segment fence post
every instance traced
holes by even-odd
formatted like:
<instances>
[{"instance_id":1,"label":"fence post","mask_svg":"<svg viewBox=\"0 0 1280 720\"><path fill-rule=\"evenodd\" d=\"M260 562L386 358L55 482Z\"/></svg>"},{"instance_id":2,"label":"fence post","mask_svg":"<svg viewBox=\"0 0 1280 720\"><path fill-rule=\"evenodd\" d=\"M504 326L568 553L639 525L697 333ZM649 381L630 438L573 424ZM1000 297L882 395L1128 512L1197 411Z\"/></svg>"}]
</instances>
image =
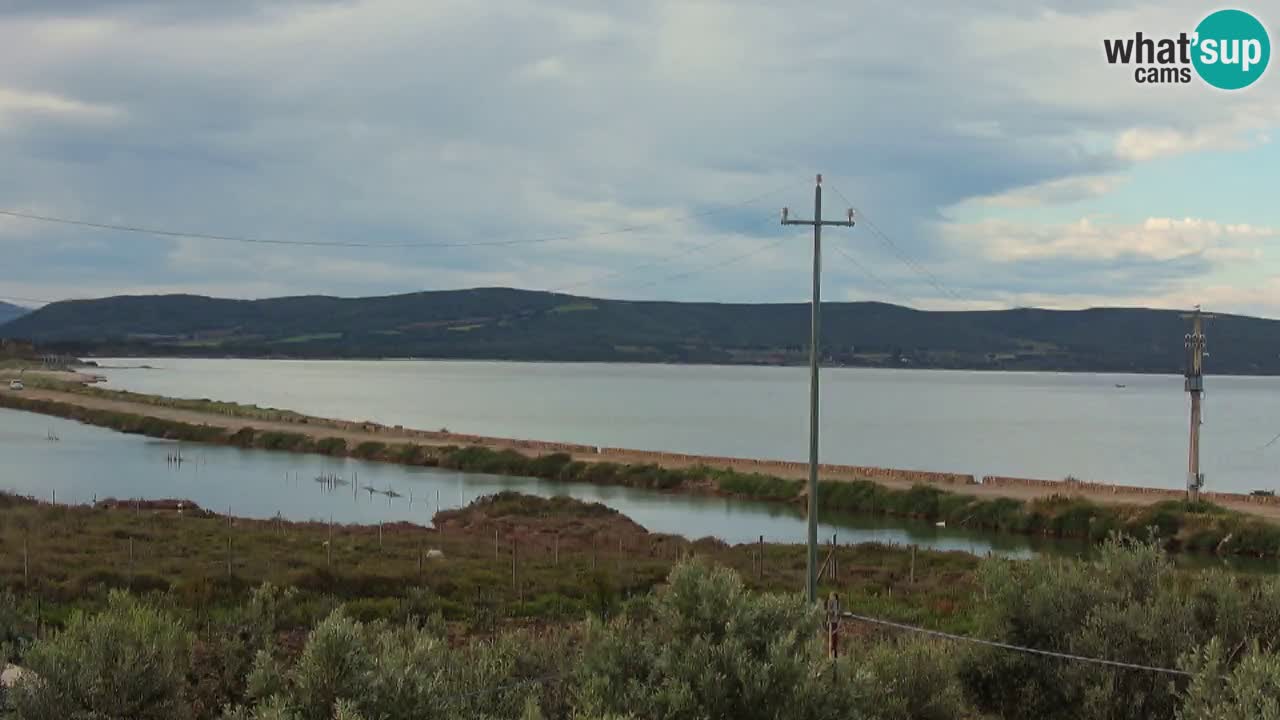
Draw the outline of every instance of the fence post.
<instances>
[{"instance_id":1,"label":"fence post","mask_svg":"<svg viewBox=\"0 0 1280 720\"><path fill-rule=\"evenodd\" d=\"M597 570L598 543L598 534L593 534L592 541L592 551L591 566L593 571Z\"/></svg>"},{"instance_id":2,"label":"fence post","mask_svg":"<svg viewBox=\"0 0 1280 720\"><path fill-rule=\"evenodd\" d=\"M511 559L512 575L513 591L518 593L518 565L517 544L515 539L513 536L511 543Z\"/></svg>"},{"instance_id":3,"label":"fence post","mask_svg":"<svg viewBox=\"0 0 1280 720\"><path fill-rule=\"evenodd\" d=\"M29 589L29 530L24 532L23 543L23 571L24 587Z\"/></svg>"},{"instance_id":4,"label":"fence post","mask_svg":"<svg viewBox=\"0 0 1280 720\"><path fill-rule=\"evenodd\" d=\"M227 560L227 568L228 580L233 579L233 566L232 543L232 539L229 533L226 540L227 554L226 556Z\"/></svg>"},{"instance_id":5,"label":"fence post","mask_svg":"<svg viewBox=\"0 0 1280 720\"><path fill-rule=\"evenodd\" d=\"M378 526L378 536L379 546L380 552L383 548L383 523L380 519Z\"/></svg>"},{"instance_id":6,"label":"fence post","mask_svg":"<svg viewBox=\"0 0 1280 720\"><path fill-rule=\"evenodd\" d=\"M916 547L914 544L911 548L910 565L910 570L909 583L914 586L915 578L916 554Z\"/></svg>"},{"instance_id":7,"label":"fence post","mask_svg":"<svg viewBox=\"0 0 1280 720\"><path fill-rule=\"evenodd\" d=\"M494 541L495 557L495 561L500 559L499 531L497 527L495 527L494 532Z\"/></svg>"},{"instance_id":8,"label":"fence post","mask_svg":"<svg viewBox=\"0 0 1280 720\"><path fill-rule=\"evenodd\" d=\"M129 558L129 585L132 587L135 571L134 539L130 536L128 548Z\"/></svg>"},{"instance_id":9,"label":"fence post","mask_svg":"<svg viewBox=\"0 0 1280 720\"><path fill-rule=\"evenodd\" d=\"M327 566L330 570L332 567L333 532L333 521L331 516L328 526L328 538L326 544L326 556Z\"/></svg>"},{"instance_id":10,"label":"fence post","mask_svg":"<svg viewBox=\"0 0 1280 720\"><path fill-rule=\"evenodd\" d=\"M839 657L839 633L840 607L837 594L833 592L829 596L827 603L827 627L828 633L827 642L829 658L833 660Z\"/></svg>"},{"instance_id":11,"label":"fence post","mask_svg":"<svg viewBox=\"0 0 1280 720\"><path fill-rule=\"evenodd\" d=\"M553 562L556 567L559 563L559 536L558 532L553 535L553 554L554 558Z\"/></svg>"}]
</instances>

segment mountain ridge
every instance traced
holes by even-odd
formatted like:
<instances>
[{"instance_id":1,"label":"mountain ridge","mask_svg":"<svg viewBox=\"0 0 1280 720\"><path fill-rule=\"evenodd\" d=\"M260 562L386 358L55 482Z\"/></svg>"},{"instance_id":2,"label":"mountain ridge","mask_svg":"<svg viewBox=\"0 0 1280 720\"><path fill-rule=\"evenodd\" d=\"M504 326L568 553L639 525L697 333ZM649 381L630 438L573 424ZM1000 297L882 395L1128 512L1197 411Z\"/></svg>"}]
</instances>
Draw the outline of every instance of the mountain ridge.
<instances>
[{"instance_id":1,"label":"mountain ridge","mask_svg":"<svg viewBox=\"0 0 1280 720\"><path fill-rule=\"evenodd\" d=\"M476 288L356 298L307 295L251 300L226 299L187 294L115 297L53 303L0 326L0 336L32 340L65 352L89 354L326 358L416 357L470 359L781 364L802 364L807 358L810 306L806 303L721 303L608 299L508 288ZM871 301L823 303L823 355L827 364L860 366L1093 371L1181 372L1186 324L1179 311L1136 308L965 310L930 311ZM1280 374L1280 320L1221 314L1208 325L1211 372L1239 374Z\"/></svg>"},{"instance_id":2,"label":"mountain ridge","mask_svg":"<svg viewBox=\"0 0 1280 720\"><path fill-rule=\"evenodd\" d=\"M0 326L30 312L29 308L1 301L0 302Z\"/></svg>"}]
</instances>

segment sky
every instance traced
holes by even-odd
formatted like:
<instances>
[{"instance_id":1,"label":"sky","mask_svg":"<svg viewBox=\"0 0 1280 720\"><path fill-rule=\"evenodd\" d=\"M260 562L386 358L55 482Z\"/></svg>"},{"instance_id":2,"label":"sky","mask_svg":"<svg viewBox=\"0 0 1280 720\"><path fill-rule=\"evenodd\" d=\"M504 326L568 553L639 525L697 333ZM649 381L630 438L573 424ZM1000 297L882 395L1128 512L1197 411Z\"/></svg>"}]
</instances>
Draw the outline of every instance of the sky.
<instances>
[{"instance_id":1,"label":"sky","mask_svg":"<svg viewBox=\"0 0 1280 720\"><path fill-rule=\"evenodd\" d=\"M0 31L0 210L102 223L315 245L267 244L129 233L0 216L0 298L26 301L175 292L243 298L306 294L355 296L500 285L616 298L761 302L805 301L810 293L811 239L804 228L780 226L779 208L810 218L815 173L824 173L824 216L836 220L857 207L857 226L824 230L824 300L880 300L930 309L1124 306L1191 307L1280 318L1279 67L1245 90L1220 91L1203 84L1138 85L1130 69L1105 63L1103 39L1188 32L1217 5L1189 1L1033 0L909 3L814 0L802 8L767 0L492 0L1 0ZM1280 7L1243 4L1265 23L1280 23Z\"/></svg>"}]
</instances>

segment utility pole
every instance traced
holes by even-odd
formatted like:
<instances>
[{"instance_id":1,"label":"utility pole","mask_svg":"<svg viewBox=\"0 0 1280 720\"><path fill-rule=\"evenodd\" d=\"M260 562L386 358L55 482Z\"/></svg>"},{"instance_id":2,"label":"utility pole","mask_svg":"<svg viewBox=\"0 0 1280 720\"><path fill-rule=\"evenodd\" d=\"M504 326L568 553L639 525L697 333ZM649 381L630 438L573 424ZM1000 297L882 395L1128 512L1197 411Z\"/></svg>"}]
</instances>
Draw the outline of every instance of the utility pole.
<instances>
[{"instance_id":1,"label":"utility pole","mask_svg":"<svg viewBox=\"0 0 1280 720\"><path fill-rule=\"evenodd\" d=\"M850 227L854 225L853 210L849 209L845 221L823 221L822 216L822 174L816 176L814 202L814 214L812 220L789 219L789 208L782 208L782 225L809 225L813 227L813 265L811 319L811 336L809 360L810 372L810 430L807 517L807 556L806 597L809 603L817 603L817 512L819 445L819 370L820 346L821 235L823 225Z\"/></svg>"},{"instance_id":2,"label":"utility pole","mask_svg":"<svg viewBox=\"0 0 1280 720\"><path fill-rule=\"evenodd\" d=\"M1205 336L1203 330L1203 321L1214 317L1213 315L1202 313L1198 304L1193 313L1182 314L1182 318L1192 320L1192 332L1184 336L1184 347L1186 351L1185 378L1184 386L1191 398L1187 485L1187 500L1191 502L1199 501L1199 492L1204 483L1204 475L1200 471L1200 428L1202 424L1201 406L1203 391L1203 359L1207 354L1205 350Z\"/></svg>"}]
</instances>

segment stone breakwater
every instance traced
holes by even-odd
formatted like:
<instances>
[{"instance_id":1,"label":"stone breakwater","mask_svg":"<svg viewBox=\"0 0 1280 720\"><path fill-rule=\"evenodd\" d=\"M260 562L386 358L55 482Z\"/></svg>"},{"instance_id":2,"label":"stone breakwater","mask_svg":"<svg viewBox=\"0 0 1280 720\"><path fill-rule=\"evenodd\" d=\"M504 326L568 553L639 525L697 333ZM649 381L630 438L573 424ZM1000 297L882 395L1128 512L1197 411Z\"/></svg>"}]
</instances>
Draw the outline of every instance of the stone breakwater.
<instances>
[{"instance_id":1,"label":"stone breakwater","mask_svg":"<svg viewBox=\"0 0 1280 720\"><path fill-rule=\"evenodd\" d=\"M354 423L339 421L324 421L343 431L385 435L399 439L418 439L431 442L504 448L530 452L537 454L563 452L585 459L634 463L653 463L669 467L704 465L747 472L793 475L807 471L809 464L802 462L704 455L555 442L516 439L438 431L415 430L372 423ZM901 482L952 485L971 485L977 482L974 476L967 474L834 464L820 464L819 474L836 477L875 479Z\"/></svg>"},{"instance_id":2,"label":"stone breakwater","mask_svg":"<svg viewBox=\"0 0 1280 720\"><path fill-rule=\"evenodd\" d=\"M1171 499L1183 499L1186 491L1177 489L1131 486L1075 480L1047 480L997 476L983 476L982 481L983 486L1000 487L1023 487L1052 490L1062 494L1089 494L1133 495ZM1272 495L1259 495L1206 491L1202 491L1199 496L1205 501L1219 503L1242 503L1260 505L1280 506L1280 497Z\"/></svg>"}]
</instances>

